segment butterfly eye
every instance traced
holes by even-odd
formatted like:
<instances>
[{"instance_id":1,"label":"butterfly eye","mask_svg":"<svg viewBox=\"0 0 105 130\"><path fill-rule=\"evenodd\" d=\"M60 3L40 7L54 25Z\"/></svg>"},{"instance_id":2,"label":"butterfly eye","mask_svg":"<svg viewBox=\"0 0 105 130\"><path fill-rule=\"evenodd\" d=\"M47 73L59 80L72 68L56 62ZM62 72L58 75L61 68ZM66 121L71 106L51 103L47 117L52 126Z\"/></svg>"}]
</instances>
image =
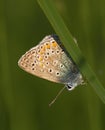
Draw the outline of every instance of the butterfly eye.
<instances>
[{"instance_id":1,"label":"butterfly eye","mask_svg":"<svg viewBox=\"0 0 105 130\"><path fill-rule=\"evenodd\" d=\"M70 83L65 85L68 91L69 90L70 91L74 89L76 87L72 85L74 84Z\"/></svg>"}]
</instances>

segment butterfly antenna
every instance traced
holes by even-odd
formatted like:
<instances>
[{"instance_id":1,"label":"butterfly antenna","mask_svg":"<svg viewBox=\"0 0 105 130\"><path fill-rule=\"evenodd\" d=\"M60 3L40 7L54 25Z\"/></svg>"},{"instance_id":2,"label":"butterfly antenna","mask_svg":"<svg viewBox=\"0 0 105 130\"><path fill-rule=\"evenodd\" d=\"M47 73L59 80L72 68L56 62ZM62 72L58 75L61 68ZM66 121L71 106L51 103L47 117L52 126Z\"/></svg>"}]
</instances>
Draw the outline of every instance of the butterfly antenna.
<instances>
[{"instance_id":1,"label":"butterfly antenna","mask_svg":"<svg viewBox=\"0 0 105 130\"><path fill-rule=\"evenodd\" d=\"M49 107L54 103L59 96L63 91L65 89L65 85L58 93L54 99L53 99L49 105Z\"/></svg>"}]
</instances>

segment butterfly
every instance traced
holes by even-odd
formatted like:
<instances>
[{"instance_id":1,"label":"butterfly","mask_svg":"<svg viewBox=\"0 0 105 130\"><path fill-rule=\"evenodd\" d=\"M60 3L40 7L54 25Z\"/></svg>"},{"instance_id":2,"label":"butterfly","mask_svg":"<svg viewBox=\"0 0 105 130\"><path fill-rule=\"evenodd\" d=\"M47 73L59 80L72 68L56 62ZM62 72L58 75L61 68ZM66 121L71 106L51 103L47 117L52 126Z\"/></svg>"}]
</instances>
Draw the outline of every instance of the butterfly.
<instances>
[{"instance_id":1,"label":"butterfly","mask_svg":"<svg viewBox=\"0 0 105 130\"><path fill-rule=\"evenodd\" d=\"M32 48L28 51L19 59L18 63L19 67L26 71L27 72L34 75L47 80L58 83L64 84L67 89L70 90L74 89L76 86L81 85L84 83L83 77L79 70L77 66L63 45L59 38L56 34L52 34L45 37L39 44Z\"/></svg>"}]
</instances>

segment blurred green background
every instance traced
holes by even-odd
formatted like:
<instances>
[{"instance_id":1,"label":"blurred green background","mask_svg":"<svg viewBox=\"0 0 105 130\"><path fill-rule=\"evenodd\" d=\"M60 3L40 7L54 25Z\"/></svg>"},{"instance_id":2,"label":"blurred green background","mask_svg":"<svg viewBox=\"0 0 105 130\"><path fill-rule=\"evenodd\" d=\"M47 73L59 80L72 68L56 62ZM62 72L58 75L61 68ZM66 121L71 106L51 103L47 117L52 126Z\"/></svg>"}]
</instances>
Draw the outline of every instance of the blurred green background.
<instances>
[{"instance_id":1,"label":"blurred green background","mask_svg":"<svg viewBox=\"0 0 105 130\"><path fill-rule=\"evenodd\" d=\"M89 84L82 86L77 87L73 92L69 92L65 89L63 93L53 105L49 108L48 104L49 104L63 86L64 85L54 83L38 78L27 73L19 68L17 64L19 58L28 50L32 47L38 44L39 40L40 42L44 36L55 33L49 22L38 5L37 1L21 0L1 0L0 3L0 74L0 126L0 130L59 130L57 129L64 130L105 130L105 105L101 101ZM77 40L80 48L83 54L90 65L97 75L102 84L105 85L105 0L53 0L54 3L60 14L64 20L67 26L70 30L72 34Z\"/></svg>"}]
</instances>

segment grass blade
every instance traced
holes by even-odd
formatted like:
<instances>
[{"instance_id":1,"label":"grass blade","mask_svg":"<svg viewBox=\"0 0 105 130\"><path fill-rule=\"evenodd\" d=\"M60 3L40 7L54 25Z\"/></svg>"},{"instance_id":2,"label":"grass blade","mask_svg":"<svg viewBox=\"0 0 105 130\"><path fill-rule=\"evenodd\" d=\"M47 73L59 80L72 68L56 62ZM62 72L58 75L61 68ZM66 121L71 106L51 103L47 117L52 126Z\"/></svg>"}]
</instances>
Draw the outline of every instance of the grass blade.
<instances>
[{"instance_id":1,"label":"grass blade","mask_svg":"<svg viewBox=\"0 0 105 130\"><path fill-rule=\"evenodd\" d=\"M59 36L61 40L65 45L65 46L72 57L73 59L79 67L81 71L88 81L91 86L93 87L97 94L104 103L105 103L105 90L98 79L97 78L95 74L85 59L80 50L79 47L75 44L75 40L73 38L71 34L64 23L63 19L61 17L57 11L57 10L54 5L54 2L50 0L49 1L43 0L37 0L40 6L48 19L55 31Z\"/></svg>"}]
</instances>

